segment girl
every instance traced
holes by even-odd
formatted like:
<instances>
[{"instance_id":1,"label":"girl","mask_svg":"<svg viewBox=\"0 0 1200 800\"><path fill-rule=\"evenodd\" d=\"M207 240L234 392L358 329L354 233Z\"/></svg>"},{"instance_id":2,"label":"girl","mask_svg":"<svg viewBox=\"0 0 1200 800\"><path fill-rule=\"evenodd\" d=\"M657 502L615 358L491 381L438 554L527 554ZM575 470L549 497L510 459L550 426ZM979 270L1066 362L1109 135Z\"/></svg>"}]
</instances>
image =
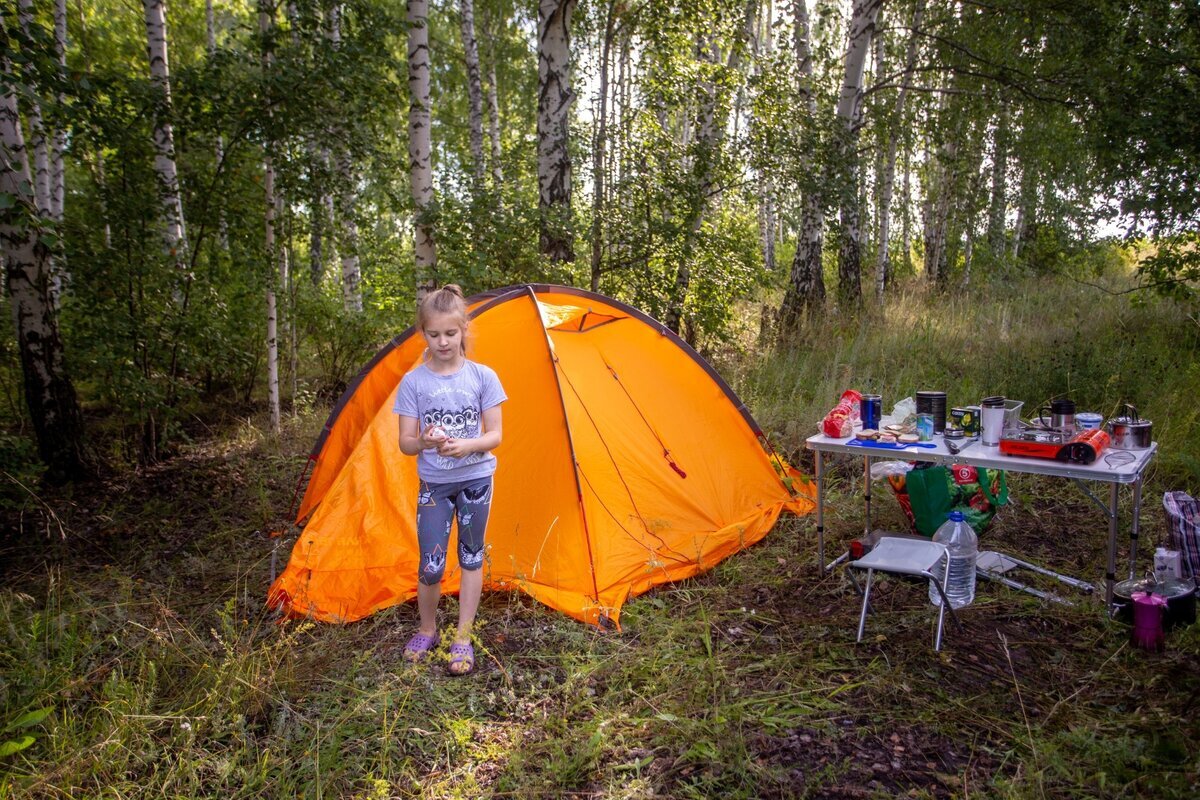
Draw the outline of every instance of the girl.
<instances>
[{"instance_id":1,"label":"girl","mask_svg":"<svg viewBox=\"0 0 1200 800\"><path fill-rule=\"evenodd\" d=\"M502 442L501 405L507 398L494 370L465 358L468 314L460 287L451 284L424 297L418 308L417 325L427 344L424 362L402 378L393 410L399 417L399 447L405 455L416 455L420 482L416 523L420 552L418 587L419 628L405 646L405 660L420 661L440 642L436 619L452 517L458 513L458 560L462 571L457 632L450 649L449 671L457 676L472 672L475 660L471 631L481 595L484 537L492 496L492 478L497 462L491 451Z\"/></svg>"}]
</instances>

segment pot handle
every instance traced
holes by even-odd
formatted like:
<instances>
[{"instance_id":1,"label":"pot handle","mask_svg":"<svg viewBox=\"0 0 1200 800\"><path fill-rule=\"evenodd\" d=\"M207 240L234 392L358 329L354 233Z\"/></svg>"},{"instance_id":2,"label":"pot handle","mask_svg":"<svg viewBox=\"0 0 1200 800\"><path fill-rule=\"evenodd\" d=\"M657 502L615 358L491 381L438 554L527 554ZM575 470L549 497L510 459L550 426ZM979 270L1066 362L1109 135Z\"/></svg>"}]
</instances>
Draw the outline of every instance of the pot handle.
<instances>
[{"instance_id":1,"label":"pot handle","mask_svg":"<svg viewBox=\"0 0 1200 800\"><path fill-rule=\"evenodd\" d=\"M1140 420L1136 407L1130 404L1124 404L1125 411L1131 423L1136 422Z\"/></svg>"}]
</instances>

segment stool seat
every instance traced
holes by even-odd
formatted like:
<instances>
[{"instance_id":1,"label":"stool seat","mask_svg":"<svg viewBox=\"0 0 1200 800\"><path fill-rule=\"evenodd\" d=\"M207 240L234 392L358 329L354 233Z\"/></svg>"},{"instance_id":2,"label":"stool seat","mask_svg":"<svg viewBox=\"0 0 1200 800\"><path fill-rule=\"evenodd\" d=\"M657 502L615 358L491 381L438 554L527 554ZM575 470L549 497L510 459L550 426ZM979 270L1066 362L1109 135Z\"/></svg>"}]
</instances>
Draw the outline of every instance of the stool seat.
<instances>
[{"instance_id":1,"label":"stool seat","mask_svg":"<svg viewBox=\"0 0 1200 800\"><path fill-rule=\"evenodd\" d=\"M944 589L949 573L949 556L945 545L929 540L904 537L880 537L875 547L862 558L848 563L850 567L867 570L867 578L856 641L861 641L864 631L873 574L878 571L925 578L931 581L941 596L942 602L939 607L938 623L934 641L934 651L940 650L942 639L945 612L949 605Z\"/></svg>"}]
</instances>

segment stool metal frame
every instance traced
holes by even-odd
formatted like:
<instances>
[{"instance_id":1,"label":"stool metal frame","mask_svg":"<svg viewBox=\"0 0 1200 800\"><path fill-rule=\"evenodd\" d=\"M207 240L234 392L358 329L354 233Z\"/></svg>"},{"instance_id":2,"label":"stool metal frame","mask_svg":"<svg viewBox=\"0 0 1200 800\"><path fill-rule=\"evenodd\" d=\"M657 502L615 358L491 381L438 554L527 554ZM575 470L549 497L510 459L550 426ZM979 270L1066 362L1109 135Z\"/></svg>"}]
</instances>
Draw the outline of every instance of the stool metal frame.
<instances>
[{"instance_id":1,"label":"stool metal frame","mask_svg":"<svg viewBox=\"0 0 1200 800\"><path fill-rule=\"evenodd\" d=\"M875 547L861 559L849 562L850 567L868 570L856 641L861 641L864 633L873 575L877 571L906 575L928 579L936 588L942 600L939 607L938 622L934 640L934 651L939 651L942 643L945 613L948 607L956 624L960 624L948 600L944 588L949 576L949 555L945 545L928 540L899 537L881 537Z\"/></svg>"}]
</instances>

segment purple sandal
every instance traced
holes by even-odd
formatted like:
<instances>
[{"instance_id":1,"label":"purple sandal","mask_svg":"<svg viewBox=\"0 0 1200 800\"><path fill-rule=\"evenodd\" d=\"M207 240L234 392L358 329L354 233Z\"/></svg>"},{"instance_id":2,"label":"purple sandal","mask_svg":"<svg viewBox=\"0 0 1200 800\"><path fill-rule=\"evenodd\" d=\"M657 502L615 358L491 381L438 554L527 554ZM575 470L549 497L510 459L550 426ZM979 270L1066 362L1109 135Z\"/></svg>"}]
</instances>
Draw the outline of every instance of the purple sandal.
<instances>
[{"instance_id":1,"label":"purple sandal","mask_svg":"<svg viewBox=\"0 0 1200 800\"><path fill-rule=\"evenodd\" d=\"M429 651L437 647L441 637L436 633L431 636L418 632L411 637L405 646L404 651L404 657L406 661L413 663L420 662L428 655Z\"/></svg>"},{"instance_id":2,"label":"purple sandal","mask_svg":"<svg viewBox=\"0 0 1200 800\"><path fill-rule=\"evenodd\" d=\"M469 643L459 643L455 642L449 646L450 659L448 667L448 671L451 675L458 676L466 675L472 672L475 664L475 655L473 645Z\"/></svg>"}]
</instances>

